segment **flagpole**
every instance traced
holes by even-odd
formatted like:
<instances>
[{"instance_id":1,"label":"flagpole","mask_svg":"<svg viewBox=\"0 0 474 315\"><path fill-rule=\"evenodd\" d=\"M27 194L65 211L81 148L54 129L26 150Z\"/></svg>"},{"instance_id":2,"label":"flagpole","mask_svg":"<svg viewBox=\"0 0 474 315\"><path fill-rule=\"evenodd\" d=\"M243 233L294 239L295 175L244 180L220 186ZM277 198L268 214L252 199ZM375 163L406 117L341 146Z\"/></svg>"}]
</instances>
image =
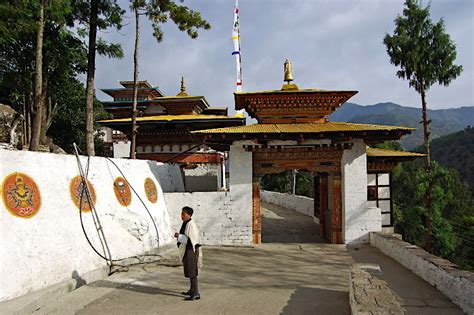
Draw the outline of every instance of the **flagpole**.
<instances>
[{"instance_id":1,"label":"flagpole","mask_svg":"<svg viewBox=\"0 0 474 315\"><path fill-rule=\"evenodd\" d=\"M234 17L232 33L232 39L234 47L234 51L231 54L235 56L236 64L236 92L242 92L242 75L241 58L240 35L240 31L239 10L240 12L239 5L239 1L235 0L234 13Z\"/></svg>"}]
</instances>

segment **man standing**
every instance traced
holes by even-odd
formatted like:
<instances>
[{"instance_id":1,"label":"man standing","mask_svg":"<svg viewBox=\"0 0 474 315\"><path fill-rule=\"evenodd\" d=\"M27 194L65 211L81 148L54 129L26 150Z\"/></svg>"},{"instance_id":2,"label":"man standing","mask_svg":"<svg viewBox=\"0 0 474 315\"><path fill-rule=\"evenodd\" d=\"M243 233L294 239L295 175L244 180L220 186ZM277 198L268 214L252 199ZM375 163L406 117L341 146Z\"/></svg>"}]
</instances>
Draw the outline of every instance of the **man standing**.
<instances>
[{"instance_id":1,"label":"man standing","mask_svg":"<svg viewBox=\"0 0 474 315\"><path fill-rule=\"evenodd\" d=\"M190 295L184 299L191 301L200 299L197 276L198 276L198 270L202 265L202 256L200 234L198 227L191 218L194 212L192 208L186 206L182 208L181 217L183 222L179 232L174 234L174 237L177 238L180 255L180 259L183 263L185 277L190 278L191 288L186 292L182 292L183 295Z\"/></svg>"}]
</instances>

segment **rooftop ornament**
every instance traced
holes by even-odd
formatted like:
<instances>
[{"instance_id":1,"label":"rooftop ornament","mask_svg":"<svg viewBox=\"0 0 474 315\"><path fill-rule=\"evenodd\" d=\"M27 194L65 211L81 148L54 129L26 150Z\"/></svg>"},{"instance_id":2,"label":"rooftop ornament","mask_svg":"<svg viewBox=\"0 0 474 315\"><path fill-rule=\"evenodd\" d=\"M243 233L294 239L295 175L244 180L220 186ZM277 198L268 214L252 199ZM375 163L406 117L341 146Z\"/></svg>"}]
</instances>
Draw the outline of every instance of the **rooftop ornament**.
<instances>
[{"instance_id":1,"label":"rooftop ornament","mask_svg":"<svg viewBox=\"0 0 474 315\"><path fill-rule=\"evenodd\" d=\"M286 81L286 84L283 85L281 90L284 91L294 91L298 90L298 86L295 84L289 83L294 80L292 72L292 65L291 63L287 58L284 64L284 81Z\"/></svg>"},{"instance_id":2,"label":"rooftop ornament","mask_svg":"<svg viewBox=\"0 0 474 315\"><path fill-rule=\"evenodd\" d=\"M177 96L181 96L186 97L184 96L189 96L186 91L185 80L184 82L184 77L182 77L181 82L181 86L180 88L181 92L177 94Z\"/></svg>"}]
</instances>

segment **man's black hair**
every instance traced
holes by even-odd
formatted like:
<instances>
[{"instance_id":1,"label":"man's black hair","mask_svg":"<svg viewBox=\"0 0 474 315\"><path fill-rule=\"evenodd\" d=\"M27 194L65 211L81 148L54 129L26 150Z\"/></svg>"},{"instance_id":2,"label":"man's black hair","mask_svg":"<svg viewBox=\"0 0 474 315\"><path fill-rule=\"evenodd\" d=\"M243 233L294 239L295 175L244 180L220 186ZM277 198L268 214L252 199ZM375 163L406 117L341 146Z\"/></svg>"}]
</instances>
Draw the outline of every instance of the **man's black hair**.
<instances>
[{"instance_id":1,"label":"man's black hair","mask_svg":"<svg viewBox=\"0 0 474 315\"><path fill-rule=\"evenodd\" d=\"M186 212L189 216L192 216L194 211L191 207L186 206L182 208L182 211Z\"/></svg>"}]
</instances>

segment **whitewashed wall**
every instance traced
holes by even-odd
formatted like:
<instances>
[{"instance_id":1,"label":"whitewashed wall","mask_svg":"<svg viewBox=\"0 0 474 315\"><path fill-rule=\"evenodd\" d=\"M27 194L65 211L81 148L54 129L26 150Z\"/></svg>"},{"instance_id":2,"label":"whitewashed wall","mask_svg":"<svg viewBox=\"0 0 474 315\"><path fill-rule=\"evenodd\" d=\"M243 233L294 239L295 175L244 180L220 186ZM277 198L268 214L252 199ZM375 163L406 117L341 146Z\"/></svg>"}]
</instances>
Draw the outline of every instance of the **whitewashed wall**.
<instances>
[{"instance_id":1,"label":"whitewashed wall","mask_svg":"<svg viewBox=\"0 0 474 315\"><path fill-rule=\"evenodd\" d=\"M380 213L367 206L367 168L366 145L361 139L355 139L351 149L344 150L341 162L342 174L342 202L344 213L343 212L344 221L343 219L344 242L348 244L365 243L369 242L369 233L373 231L381 231L381 221Z\"/></svg>"},{"instance_id":2,"label":"whitewashed wall","mask_svg":"<svg viewBox=\"0 0 474 315\"><path fill-rule=\"evenodd\" d=\"M381 233L370 233L370 244L392 258L435 287L455 303L461 307L466 314L474 314L474 273L459 269L459 267L447 260L430 254L419 247L403 241L393 235L385 235Z\"/></svg>"},{"instance_id":3,"label":"whitewashed wall","mask_svg":"<svg viewBox=\"0 0 474 315\"><path fill-rule=\"evenodd\" d=\"M79 174L75 156L33 152L0 150L0 181L13 172L23 172L35 180L41 193L42 205L37 215L29 219L15 217L7 211L3 202L0 202L0 276L1 280L0 293L0 302L70 279L74 271L80 275L103 267L107 264L94 253L87 243L81 228L79 212L70 197L69 188L71 179ZM122 174L108 159L95 157L90 160L88 179L93 184L97 197L96 206L113 259L123 258L143 253L157 248L157 236L151 220L144 207L133 192L131 205L125 208L118 203L113 190L114 179ZM163 173L168 166L140 160L114 160L142 199L150 211L158 227L160 246L168 244L172 241L172 231L163 193L155 174ZM148 177L152 178L158 188L158 201L154 204L147 200L144 190L144 180ZM94 245L102 252L90 213L83 213L85 228ZM87 157L80 157L84 166L87 162Z\"/></svg>"},{"instance_id":4,"label":"whitewashed wall","mask_svg":"<svg viewBox=\"0 0 474 315\"><path fill-rule=\"evenodd\" d=\"M182 223L180 215L181 209L185 206L190 206L194 211L193 218L200 229L202 241L203 245L234 245L239 246L252 244L252 230L249 224L249 216L251 219L251 212L241 210L236 203L231 200L232 189L230 192L203 192L181 193L165 193L165 200L170 215L170 219L172 230L178 232Z\"/></svg>"},{"instance_id":5,"label":"whitewashed wall","mask_svg":"<svg viewBox=\"0 0 474 315\"><path fill-rule=\"evenodd\" d=\"M293 195L289 194L270 191L261 190L261 201L262 201L278 205L298 212L308 216L313 217L314 213L314 199L305 196Z\"/></svg>"}]
</instances>

